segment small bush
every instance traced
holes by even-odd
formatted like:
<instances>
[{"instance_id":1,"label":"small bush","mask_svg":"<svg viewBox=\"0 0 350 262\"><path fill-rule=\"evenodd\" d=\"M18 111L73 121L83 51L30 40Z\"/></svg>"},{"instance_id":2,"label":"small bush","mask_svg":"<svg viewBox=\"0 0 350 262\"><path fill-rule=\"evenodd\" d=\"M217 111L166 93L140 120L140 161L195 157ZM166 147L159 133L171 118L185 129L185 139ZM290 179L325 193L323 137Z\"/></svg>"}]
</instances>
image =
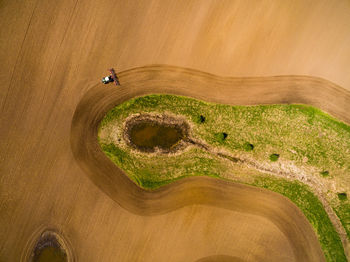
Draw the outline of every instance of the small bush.
<instances>
[{"instance_id":1,"label":"small bush","mask_svg":"<svg viewBox=\"0 0 350 262\"><path fill-rule=\"evenodd\" d=\"M340 201L341 199L342 201L347 199L347 194L345 193L339 193L337 194Z\"/></svg>"},{"instance_id":2,"label":"small bush","mask_svg":"<svg viewBox=\"0 0 350 262\"><path fill-rule=\"evenodd\" d=\"M216 133L215 136L217 141L222 142L227 138L228 134L224 132L220 133Z\"/></svg>"},{"instance_id":3,"label":"small bush","mask_svg":"<svg viewBox=\"0 0 350 262\"><path fill-rule=\"evenodd\" d=\"M197 116L199 115L195 116L194 122L199 123L197 124L201 124L205 122L206 120L205 116L201 115Z\"/></svg>"},{"instance_id":4,"label":"small bush","mask_svg":"<svg viewBox=\"0 0 350 262\"><path fill-rule=\"evenodd\" d=\"M326 170L319 173L324 177L328 177L329 175L329 171Z\"/></svg>"},{"instance_id":5,"label":"small bush","mask_svg":"<svg viewBox=\"0 0 350 262\"><path fill-rule=\"evenodd\" d=\"M254 145L250 143L246 142L244 145L244 150L247 151L252 151L254 149Z\"/></svg>"},{"instance_id":6,"label":"small bush","mask_svg":"<svg viewBox=\"0 0 350 262\"><path fill-rule=\"evenodd\" d=\"M271 154L269 158L270 158L271 161L275 162L279 159L280 155L278 154Z\"/></svg>"}]
</instances>

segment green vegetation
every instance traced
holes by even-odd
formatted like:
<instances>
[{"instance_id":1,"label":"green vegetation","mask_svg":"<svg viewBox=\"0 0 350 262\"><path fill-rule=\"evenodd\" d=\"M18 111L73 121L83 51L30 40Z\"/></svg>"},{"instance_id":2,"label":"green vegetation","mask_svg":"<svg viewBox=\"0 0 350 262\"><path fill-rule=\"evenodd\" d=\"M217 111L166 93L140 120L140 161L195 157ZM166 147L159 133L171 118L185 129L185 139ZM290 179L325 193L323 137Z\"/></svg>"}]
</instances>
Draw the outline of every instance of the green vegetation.
<instances>
[{"instance_id":1,"label":"green vegetation","mask_svg":"<svg viewBox=\"0 0 350 262\"><path fill-rule=\"evenodd\" d=\"M279 159L280 155L278 154L271 154L269 158L270 158L271 161L275 162Z\"/></svg>"},{"instance_id":2,"label":"green vegetation","mask_svg":"<svg viewBox=\"0 0 350 262\"><path fill-rule=\"evenodd\" d=\"M162 113L166 112L184 117L193 124L192 133L193 137L198 138L214 146L220 145L234 153L242 153L247 141L255 146L252 157L263 162L266 158L265 152L273 151L298 164L303 164L303 158L307 157L307 164L318 168L319 172L327 170L335 176L342 172L350 172L350 151L346 154L341 152L350 148L350 126L336 120L319 110L309 106L301 105L240 106L230 106L210 103L177 96L165 95L151 95L132 99L112 109L101 122L101 128L112 120L121 122L129 115L135 113ZM205 117L205 122L201 123L199 111ZM228 134L224 142L220 133L224 132Z\"/></svg>"},{"instance_id":3,"label":"green vegetation","mask_svg":"<svg viewBox=\"0 0 350 262\"><path fill-rule=\"evenodd\" d=\"M197 118L196 117L194 121L199 124L202 123L204 123L206 119L205 116L201 115L198 115Z\"/></svg>"},{"instance_id":4,"label":"green vegetation","mask_svg":"<svg viewBox=\"0 0 350 262\"><path fill-rule=\"evenodd\" d=\"M323 171L319 173L324 177L328 177L329 175L329 171Z\"/></svg>"},{"instance_id":5,"label":"green vegetation","mask_svg":"<svg viewBox=\"0 0 350 262\"><path fill-rule=\"evenodd\" d=\"M246 142L243 147L245 151L252 151L254 149L254 145L247 142Z\"/></svg>"},{"instance_id":6,"label":"green vegetation","mask_svg":"<svg viewBox=\"0 0 350 262\"><path fill-rule=\"evenodd\" d=\"M345 193L339 193L337 194L339 199L340 200L342 201L347 200L347 194Z\"/></svg>"},{"instance_id":7,"label":"green vegetation","mask_svg":"<svg viewBox=\"0 0 350 262\"><path fill-rule=\"evenodd\" d=\"M246 159L267 166L271 165L290 164L309 173L326 184L349 175L350 171L350 127L319 110L310 106L299 105L232 106L209 103L179 96L165 95L151 95L143 97L134 98L112 109L101 122L99 130L99 141L102 148L108 157L126 172L128 176L140 186L146 189L154 189L187 176L212 176L236 181L266 188L284 195L293 201L303 212L313 226L320 240L323 250L328 261L345 261L344 254L341 243L325 211L317 198L308 187L298 182L268 177L260 172L240 164L237 158ZM192 146L182 152L168 155L139 153L127 146L122 138L122 127L126 118L133 114L140 113L176 115L187 120L190 125L190 136L205 143L208 147L221 149L230 152L230 156L220 156L212 154L200 147ZM340 219L350 238L350 206L348 198L342 199L333 191L329 200ZM346 192L350 192L350 187L349 183L343 183L347 188L341 188Z\"/></svg>"},{"instance_id":8,"label":"green vegetation","mask_svg":"<svg viewBox=\"0 0 350 262\"><path fill-rule=\"evenodd\" d=\"M146 189L155 189L163 185L167 184L184 177L191 176L207 176L218 177L222 174L228 172L228 167L222 164L222 160L198 148L193 148L179 155L163 155L155 157L143 157L139 155L133 154L132 150L127 148L123 149L116 147L113 143L107 144L101 144L103 150L109 158L119 166L140 186Z\"/></svg>"},{"instance_id":9,"label":"green vegetation","mask_svg":"<svg viewBox=\"0 0 350 262\"><path fill-rule=\"evenodd\" d=\"M219 143L223 143L226 139L228 135L228 134L224 132L219 132L221 133L215 133L215 137L216 139Z\"/></svg>"},{"instance_id":10,"label":"green vegetation","mask_svg":"<svg viewBox=\"0 0 350 262\"><path fill-rule=\"evenodd\" d=\"M348 238L350 238L350 204L349 200L345 200L340 202L342 203L338 205L334 208L336 213L339 218L341 218L341 221L346 231Z\"/></svg>"}]
</instances>

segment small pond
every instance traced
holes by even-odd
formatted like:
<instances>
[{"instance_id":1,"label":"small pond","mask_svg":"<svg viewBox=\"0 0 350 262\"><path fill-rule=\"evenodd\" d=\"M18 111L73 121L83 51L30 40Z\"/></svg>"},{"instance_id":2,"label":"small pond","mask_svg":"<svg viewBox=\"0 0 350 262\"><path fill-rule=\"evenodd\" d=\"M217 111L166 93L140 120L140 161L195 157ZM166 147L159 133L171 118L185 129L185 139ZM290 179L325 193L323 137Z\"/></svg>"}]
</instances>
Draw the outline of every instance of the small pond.
<instances>
[{"instance_id":1,"label":"small pond","mask_svg":"<svg viewBox=\"0 0 350 262\"><path fill-rule=\"evenodd\" d=\"M131 145L141 151L146 152L153 152L158 149L162 152L172 152L176 150L181 146L181 142L187 137L187 125L183 122L181 123L172 119L168 117L156 118L149 117L145 117L135 118L128 121L127 126L126 133L127 139Z\"/></svg>"},{"instance_id":2,"label":"small pond","mask_svg":"<svg viewBox=\"0 0 350 262\"><path fill-rule=\"evenodd\" d=\"M35 247L32 258L32 262L67 262L67 255L62 248L55 236L50 234L46 234L45 236L40 239L39 240Z\"/></svg>"}]
</instances>

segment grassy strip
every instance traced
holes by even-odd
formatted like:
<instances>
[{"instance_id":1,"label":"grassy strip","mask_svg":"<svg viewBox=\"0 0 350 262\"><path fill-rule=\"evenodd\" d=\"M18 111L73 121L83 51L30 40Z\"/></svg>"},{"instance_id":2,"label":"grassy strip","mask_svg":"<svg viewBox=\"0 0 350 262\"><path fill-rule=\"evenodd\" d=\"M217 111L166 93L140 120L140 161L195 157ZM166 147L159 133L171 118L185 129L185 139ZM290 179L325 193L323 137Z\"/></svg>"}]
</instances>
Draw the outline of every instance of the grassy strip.
<instances>
[{"instance_id":1,"label":"grassy strip","mask_svg":"<svg viewBox=\"0 0 350 262\"><path fill-rule=\"evenodd\" d=\"M338 217L341 218L341 221L346 231L348 238L350 238L350 204L349 200L348 200L343 203L338 204L334 209Z\"/></svg>"},{"instance_id":2,"label":"grassy strip","mask_svg":"<svg viewBox=\"0 0 350 262\"><path fill-rule=\"evenodd\" d=\"M264 160L271 154L275 153L286 159L292 160L302 164L303 159L307 158L307 164L319 167L319 172L328 171L330 175L338 175L340 168L350 172L350 154L339 153L350 149L350 126L336 120L321 111L310 106L300 105L239 106L231 106L214 104L183 97L168 95L150 95L144 97L136 98L126 102L112 109L101 122L101 129L113 119L122 119L133 113L148 112L167 112L184 116L194 124L193 133L194 137L200 138L210 144L216 146L221 146L235 152L243 151L247 142L254 145L253 157ZM201 124L200 115L205 116L205 122ZM222 138L224 132L228 134L227 139Z\"/></svg>"},{"instance_id":3,"label":"grassy strip","mask_svg":"<svg viewBox=\"0 0 350 262\"><path fill-rule=\"evenodd\" d=\"M228 168L221 163L223 161L198 148L193 148L187 152L179 155L167 156L159 156L147 157L141 154L136 154L129 149L116 147L113 143L107 144L101 143L101 147L106 154L114 163L120 167L141 187L145 189L155 189L163 185L187 176L205 176L218 177L223 173L227 172Z\"/></svg>"},{"instance_id":4,"label":"grassy strip","mask_svg":"<svg viewBox=\"0 0 350 262\"><path fill-rule=\"evenodd\" d=\"M316 196L312 193L309 187L297 181L288 181L284 179L269 177L257 177L252 185L268 189L281 194L287 197L299 207L312 225L317 235L327 261L347 261L344 252L341 241L330 220L321 203Z\"/></svg>"},{"instance_id":5,"label":"grassy strip","mask_svg":"<svg viewBox=\"0 0 350 262\"><path fill-rule=\"evenodd\" d=\"M167 113L184 116L191 124L192 136L214 147L223 148L237 155L254 159L258 161L291 161L298 166L310 167L316 170L313 174L321 179L329 180L349 174L350 168L350 145L350 127L319 110L310 106L300 105L237 106L231 106L209 103L184 97L168 95L152 95L132 99L112 109L101 122L99 130L99 140L103 150L111 160L119 166L140 186L147 189L153 189L186 176L195 176L202 175L228 178L228 173L235 174L237 181L264 187L287 196L302 210L313 226L318 235L328 261L345 261L344 254L341 243L329 219L317 197L313 195L307 187L296 182L290 182L286 180L272 180L238 166L228 164L225 160L216 157L198 148L192 148L180 154L168 156L140 154L119 143L116 139L122 140L120 134L114 138L100 136L101 132L107 130L113 125L120 126L130 114L141 113ZM349 236L350 228L350 207L349 200L344 200L333 206Z\"/></svg>"}]
</instances>

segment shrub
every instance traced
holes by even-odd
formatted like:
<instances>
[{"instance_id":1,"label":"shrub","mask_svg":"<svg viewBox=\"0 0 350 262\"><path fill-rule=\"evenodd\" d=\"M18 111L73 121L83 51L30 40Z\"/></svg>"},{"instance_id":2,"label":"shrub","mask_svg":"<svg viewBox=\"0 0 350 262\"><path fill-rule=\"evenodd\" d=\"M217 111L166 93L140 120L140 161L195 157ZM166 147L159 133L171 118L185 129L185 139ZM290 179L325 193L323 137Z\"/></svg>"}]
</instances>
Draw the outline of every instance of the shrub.
<instances>
[{"instance_id":1,"label":"shrub","mask_svg":"<svg viewBox=\"0 0 350 262\"><path fill-rule=\"evenodd\" d=\"M275 162L279 159L280 155L278 154L271 154L269 158L270 158L271 161Z\"/></svg>"},{"instance_id":2,"label":"shrub","mask_svg":"<svg viewBox=\"0 0 350 262\"><path fill-rule=\"evenodd\" d=\"M319 173L324 177L328 177L329 175L329 171L326 170Z\"/></svg>"},{"instance_id":3,"label":"shrub","mask_svg":"<svg viewBox=\"0 0 350 262\"><path fill-rule=\"evenodd\" d=\"M199 123L197 124L201 124L204 123L206 119L205 116L201 115L197 116L199 115L195 116L194 117L194 122Z\"/></svg>"},{"instance_id":4,"label":"shrub","mask_svg":"<svg viewBox=\"0 0 350 262\"><path fill-rule=\"evenodd\" d=\"M246 142L243 147L244 147L244 150L247 151L252 151L254 149L254 145L250 143Z\"/></svg>"},{"instance_id":5,"label":"shrub","mask_svg":"<svg viewBox=\"0 0 350 262\"><path fill-rule=\"evenodd\" d=\"M227 138L228 134L224 132L219 132L221 133L216 133L215 136L216 140L220 142L222 142Z\"/></svg>"},{"instance_id":6,"label":"shrub","mask_svg":"<svg viewBox=\"0 0 350 262\"><path fill-rule=\"evenodd\" d=\"M340 201L341 199L342 201L347 199L347 194L345 193L339 193L337 194Z\"/></svg>"}]
</instances>

